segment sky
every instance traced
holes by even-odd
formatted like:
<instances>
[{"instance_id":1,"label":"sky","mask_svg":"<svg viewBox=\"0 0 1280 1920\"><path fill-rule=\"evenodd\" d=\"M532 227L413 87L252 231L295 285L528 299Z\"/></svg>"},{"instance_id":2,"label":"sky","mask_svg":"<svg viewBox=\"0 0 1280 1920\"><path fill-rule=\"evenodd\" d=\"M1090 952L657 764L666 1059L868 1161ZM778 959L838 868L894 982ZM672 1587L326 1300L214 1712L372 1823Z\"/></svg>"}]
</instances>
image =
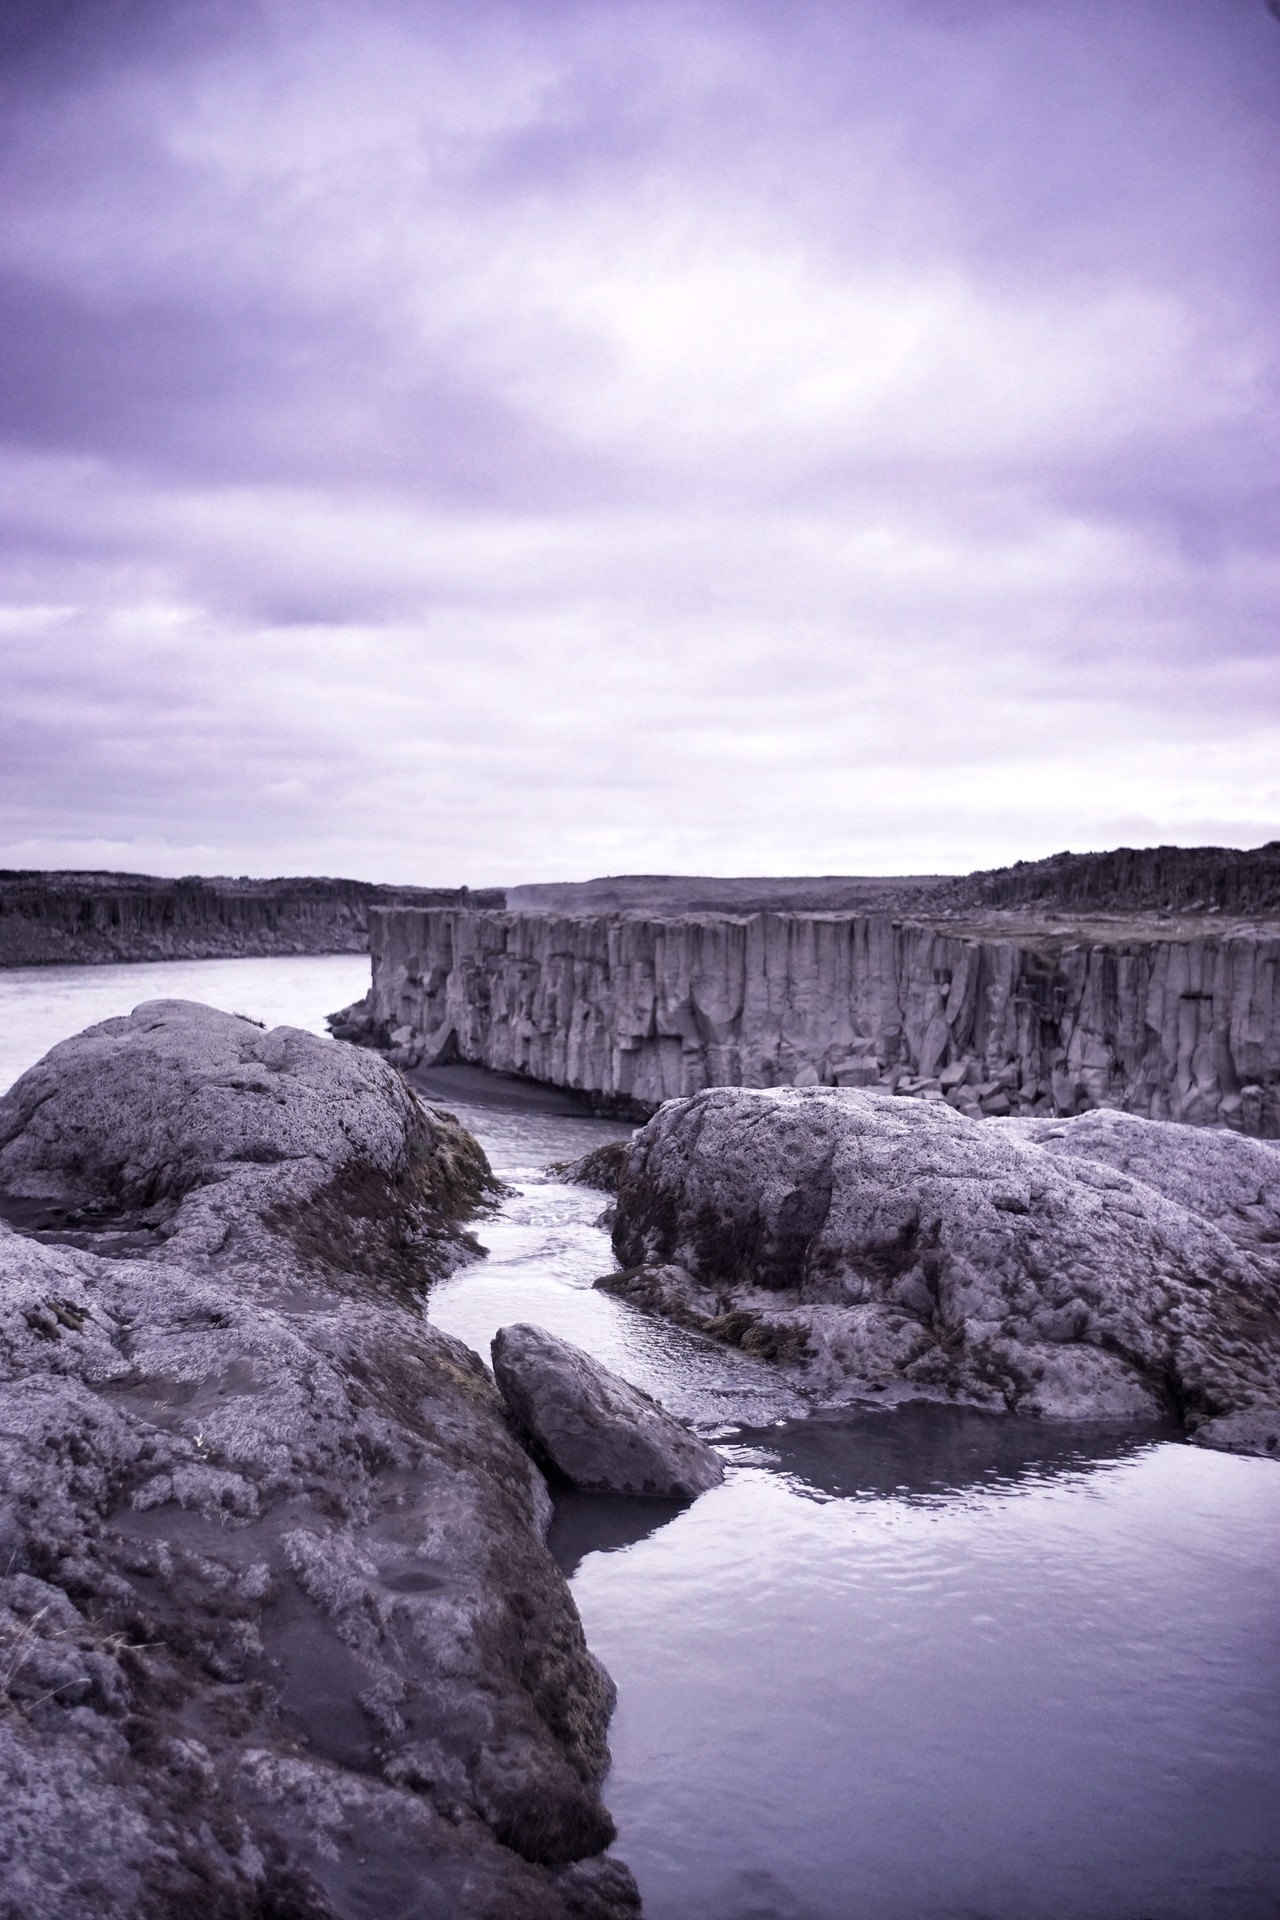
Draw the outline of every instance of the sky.
<instances>
[{"instance_id":1,"label":"sky","mask_svg":"<svg viewBox=\"0 0 1280 1920\"><path fill-rule=\"evenodd\" d=\"M162 873L336 873L404 883L483 885L625 873L942 873L1115 844L1259 844L1280 834L1280 17L1262 0L508 0L7 0L0 21L0 867L103 867Z\"/></svg>"}]
</instances>

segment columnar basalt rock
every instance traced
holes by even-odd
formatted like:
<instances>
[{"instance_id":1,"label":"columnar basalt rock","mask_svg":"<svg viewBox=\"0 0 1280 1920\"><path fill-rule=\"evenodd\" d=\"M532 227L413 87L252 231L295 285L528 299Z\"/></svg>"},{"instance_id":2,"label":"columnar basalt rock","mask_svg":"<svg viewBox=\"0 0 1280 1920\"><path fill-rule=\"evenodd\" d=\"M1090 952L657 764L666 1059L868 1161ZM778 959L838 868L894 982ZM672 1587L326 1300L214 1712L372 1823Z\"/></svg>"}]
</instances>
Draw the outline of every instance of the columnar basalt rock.
<instances>
[{"instance_id":1,"label":"columnar basalt rock","mask_svg":"<svg viewBox=\"0 0 1280 1920\"><path fill-rule=\"evenodd\" d=\"M1201 1444L1280 1456L1280 1148L1228 1134L1101 1113L1053 1123L970 1121L942 1104L919 1105L874 1092L818 1089L713 1090L665 1105L633 1141L620 1175L613 1243L622 1270L597 1282L603 1289L756 1354L788 1363L819 1398L920 1395L1060 1418L1177 1418Z\"/></svg>"},{"instance_id":2,"label":"columnar basalt rock","mask_svg":"<svg viewBox=\"0 0 1280 1920\"><path fill-rule=\"evenodd\" d=\"M0 1910L31 1920L271 1914L298 1920L352 1920L373 1908L446 1920L618 1920L639 1910L628 1871L602 1854L614 1831L600 1796L611 1685L589 1652L567 1587L543 1543L550 1501L479 1358L425 1320L421 1293L471 1249L465 1222L495 1191L481 1149L456 1122L423 1106L381 1058L181 1002L158 1002L63 1043L0 1099L0 1296L0 1776L4 1794Z\"/></svg>"},{"instance_id":3,"label":"columnar basalt rock","mask_svg":"<svg viewBox=\"0 0 1280 1920\"><path fill-rule=\"evenodd\" d=\"M365 952L368 945L367 914L370 905L470 904L481 907L502 907L505 895L495 890L400 888L344 879L300 877L267 880L193 877L172 879L119 872L0 872L0 967L56 963L84 964L200 958Z\"/></svg>"},{"instance_id":4,"label":"columnar basalt rock","mask_svg":"<svg viewBox=\"0 0 1280 1920\"><path fill-rule=\"evenodd\" d=\"M360 1017L403 1064L457 1058L582 1091L603 1103L645 1111L710 1086L877 1085L977 1114L1070 1114L1096 1106L1280 1137L1280 929L1221 928L1204 919L1166 930L1103 925L1077 932L929 925L882 915L772 914L648 918L437 910L377 910L369 916L374 985Z\"/></svg>"}]
</instances>

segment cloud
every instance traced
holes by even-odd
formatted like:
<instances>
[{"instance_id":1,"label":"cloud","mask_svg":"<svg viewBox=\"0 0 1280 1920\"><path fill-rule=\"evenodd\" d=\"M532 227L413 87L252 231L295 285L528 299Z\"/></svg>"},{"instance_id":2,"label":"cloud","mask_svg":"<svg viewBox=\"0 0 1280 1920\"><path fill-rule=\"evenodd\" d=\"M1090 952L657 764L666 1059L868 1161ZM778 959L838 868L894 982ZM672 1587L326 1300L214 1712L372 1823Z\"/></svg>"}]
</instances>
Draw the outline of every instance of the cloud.
<instances>
[{"instance_id":1,"label":"cloud","mask_svg":"<svg viewBox=\"0 0 1280 1920\"><path fill-rule=\"evenodd\" d=\"M1015 0L810 0L786 12L753 4L317 5L19 10L0 49L8 138L0 160L0 637L8 696L0 723L0 859L25 862L339 871L474 882L634 869L898 871L969 865L1115 839L1265 839L1277 832L1277 207L1280 45L1261 5L1088 0L1067 12Z\"/></svg>"}]
</instances>

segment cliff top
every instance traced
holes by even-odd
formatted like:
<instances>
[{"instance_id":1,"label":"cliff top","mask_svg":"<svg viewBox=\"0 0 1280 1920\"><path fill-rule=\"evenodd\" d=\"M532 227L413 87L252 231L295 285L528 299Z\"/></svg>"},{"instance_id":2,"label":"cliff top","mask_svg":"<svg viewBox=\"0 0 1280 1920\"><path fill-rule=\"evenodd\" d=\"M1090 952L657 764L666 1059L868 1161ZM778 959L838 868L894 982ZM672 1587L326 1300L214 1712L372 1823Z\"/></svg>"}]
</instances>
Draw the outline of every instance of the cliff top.
<instances>
[{"instance_id":1,"label":"cliff top","mask_svg":"<svg viewBox=\"0 0 1280 1920\"><path fill-rule=\"evenodd\" d=\"M389 904L436 904L468 897L476 905L501 905L503 895L496 889L477 890L394 885L339 877L303 876L264 878L195 875L169 877L105 870L0 870L0 901L36 897L137 894L167 895L180 891L220 896L342 898Z\"/></svg>"},{"instance_id":2,"label":"cliff top","mask_svg":"<svg viewBox=\"0 0 1280 1920\"><path fill-rule=\"evenodd\" d=\"M951 876L713 877L709 876L623 875L576 882L518 885L504 889L509 912L670 914L788 912L856 912L897 911L908 903L923 903L938 891L957 884Z\"/></svg>"},{"instance_id":3,"label":"cliff top","mask_svg":"<svg viewBox=\"0 0 1280 1920\"><path fill-rule=\"evenodd\" d=\"M1153 922L1175 924L1183 935L1203 920L1205 932L1223 932L1229 923L1280 925L1280 840L1254 849L1161 847L1061 854L966 875L717 877L643 874L482 889L400 886L336 877L158 876L107 871L0 870L0 913L40 911L39 903L110 898L322 902L394 907L456 906L540 913L667 916L713 914L749 915L762 912L884 914L952 925L993 935L1038 932L1051 941L1069 938L1074 926L1105 938L1151 937Z\"/></svg>"},{"instance_id":4,"label":"cliff top","mask_svg":"<svg viewBox=\"0 0 1280 1920\"><path fill-rule=\"evenodd\" d=\"M1069 852L970 875L765 877L732 878L656 875L610 876L583 882L524 885L505 889L508 911L647 915L791 913L888 913L905 917L979 924L984 932L1040 930L1049 940L1070 937L1064 920L1123 937L1150 936L1152 914L1180 926L1204 918L1206 932L1223 932L1222 916L1271 922L1280 920L1280 840L1253 850L1163 847L1078 854Z\"/></svg>"}]
</instances>

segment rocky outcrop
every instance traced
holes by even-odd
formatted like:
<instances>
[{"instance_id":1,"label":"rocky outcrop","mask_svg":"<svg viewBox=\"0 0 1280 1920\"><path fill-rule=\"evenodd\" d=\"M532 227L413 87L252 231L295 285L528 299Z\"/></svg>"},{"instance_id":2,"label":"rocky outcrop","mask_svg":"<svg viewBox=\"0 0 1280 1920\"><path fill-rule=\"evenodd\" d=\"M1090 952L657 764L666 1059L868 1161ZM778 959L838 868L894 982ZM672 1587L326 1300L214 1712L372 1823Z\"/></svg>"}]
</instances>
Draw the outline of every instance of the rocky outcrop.
<instances>
[{"instance_id":1,"label":"rocky outcrop","mask_svg":"<svg viewBox=\"0 0 1280 1920\"><path fill-rule=\"evenodd\" d=\"M615 1194L629 1161L630 1143L625 1140L611 1140L572 1161L553 1164L546 1170L569 1183L585 1186L604 1193Z\"/></svg>"},{"instance_id":2,"label":"rocky outcrop","mask_svg":"<svg viewBox=\"0 0 1280 1920\"><path fill-rule=\"evenodd\" d=\"M580 1350L536 1325L522 1324L501 1328L491 1344L495 1378L517 1430L539 1461L576 1490L670 1499L691 1498L724 1480L722 1463L709 1446L665 1411L656 1401L609 1371Z\"/></svg>"},{"instance_id":3,"label":"rocky outcrop","mask_svg":"<svg viewBox=\"0 0 1280 1920\"><path fill-rule=\"evenodd\" d=\"M1262 914L1273 917L1280 912L1280 840L1255 849L1157 847L1079 854L1069 852L988 872L975 873L951 884L950 896L971 906L1022 908L1048 905L1065 910L1132 914L1136 912Z\"/></svg>"},{"instance_id":4,"label":"rocky outcrop","mask_svg":"<svg viewBox=\"0 0 1280 1920\"><path fill-rule=\"evenodd\" d=\"M85 963L367 951L369 906L463 904L487 908L502 907L505 897L497 890L469 893L467 889L397 888L344 879L300 878L267 880L190 877L176 880L108 872L9 872L0 873L0 967L56 963Z\"/></svg>"},{"instance_id":5,"label":"rocky outcrop","mask_svg":"<svg viewBox=\"0 0 1280 1920\"><path fill-rule=\"evenodd\" d=\"M506 888L504 905L514 911L551 912L564 915L623 913L662 917L690 913L751 914L761 912L880 912L927 911L940 900L951 901L966 884L950 876L918 876L722 877L626 875L573 883L532 883Z\"/></svg>"},{"instance_id":6,"label":"rocky outcrop","mask_svg":"<svg viewBox=\"0 0 1280 1920\"><path fill-rule=\"evenodd\" d=\"M619 1186L613 1244L623 1270L599 1285L754 1353L789 1362L820 1398L921 1395L1061 1418L1177 1418L1201 1444L1276 1455L1280 1437L1280 1150L1258 1142L1107 1113L1052 1124L971 1122L942 1104L908 1103L872 1091L718 1090L668 1104L634 1140Z\"/></svg>"},{"instance_id":7,"label":"rocky outcrop","mask_svg":"<svg viewBox=\"0 0 1280 1920\"><path fill-rule=\"evenodd\" d=\"M1062 1115L1100 1106L1280 1137L1280 930L1216 929L1213 921L1145 930L1098 924L1088 933L1046 929L992 933L870 915L711 915L656 919L438 910L372 911L373 986L362 1015L404 1065L460 1059L581 1091L606 1108L642 1113L710 1086L875 1085L977 1114Z\"/></svg>"},{"instance_id":8,"label":"rocky outcrop","mask_svg":"<svg viewBox=\"0 0 1280 1920\"><path fill-rule=\"evenodd\" d=\"M0 1767L5 1809L0 1849L0 1909L33 1920L267 1916L335 1920L369 1913L611 1920L639 1909L627 1870L599 1855L614 1831L599 1797L611 1687L588 1652L569 1592L542 1542L550 1502L478 1357L428 1324L420 1305L424 1287L472 1248L464 1223L494 1190L483 1155L457 1123L422 1106L385 1061L287 1028L273 1031L187 1003L161 1001L63 1043L0 1100L0 1254L0 1682Z\"/></svg>"},{"instance_id":9,"label":"rocky outcrop","mask_svg":"<svg viewBox=\"0 0 1280 1920\"><path fill-rule=\"evenodd\" d=\"M563 913L636 913L661 917L685 913L827 912L962 917L978 909L1055 909L1093 914L1193 913L1280 914L1280 840L1255 849L1159 847L1057 855L963 876L847 876L730 878L658 875L615 876L574 883L541 883L507 888L505 904L513 910Z\"/></svg>"}]
</instances>

